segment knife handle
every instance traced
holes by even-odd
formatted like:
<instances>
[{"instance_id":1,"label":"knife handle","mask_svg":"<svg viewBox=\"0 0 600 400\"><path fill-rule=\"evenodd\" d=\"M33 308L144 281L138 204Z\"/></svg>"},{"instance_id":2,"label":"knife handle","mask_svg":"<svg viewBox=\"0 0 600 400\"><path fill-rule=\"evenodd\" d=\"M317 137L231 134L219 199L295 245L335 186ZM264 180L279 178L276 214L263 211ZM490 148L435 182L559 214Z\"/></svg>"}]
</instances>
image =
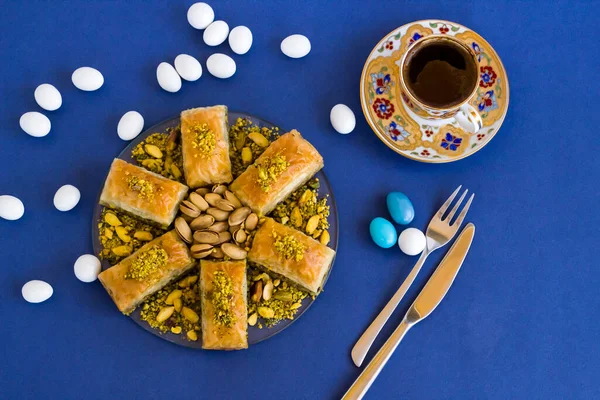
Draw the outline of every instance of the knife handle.
<instances>
[{"instance_id":1,"label":"knife handle","mask_svg":"<svg viewBox=\"0 0 600 400\"><path fill-rule=\"evenodd\" d=\"M352 359L356 366L360 367L373 343L379 333L399 304L419 273L424 263L431 251L426 248L423 252L415 265L405 280L397 291L359 339L354 346L351 352Z\"/></svg>"},{"instance_id":2,"label":"knife handle","mask_svg":"<svg viewBox=\"0 0 600 400\"><path fill-rule=\"evenodd\" d=\"M358 400L362 399L385 365L405 335L412 326L405 318L400 324L381 348L342 398L342 400Z\"/></svg>"}]
</instances>

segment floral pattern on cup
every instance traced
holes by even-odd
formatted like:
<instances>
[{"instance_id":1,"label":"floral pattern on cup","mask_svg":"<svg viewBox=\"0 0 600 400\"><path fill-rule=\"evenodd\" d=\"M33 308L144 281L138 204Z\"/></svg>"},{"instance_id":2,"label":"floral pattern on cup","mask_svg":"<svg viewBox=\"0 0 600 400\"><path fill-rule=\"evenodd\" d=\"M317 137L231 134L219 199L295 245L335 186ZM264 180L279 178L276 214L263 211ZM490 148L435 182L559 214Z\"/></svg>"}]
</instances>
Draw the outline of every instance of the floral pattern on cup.
<instances>
[{"instance_id":1,"label":"floral pattern on cup","mask_svg":"<svg viewBox=\"0 0 600 400\"><path fill-rule=\"evenodd\" d=\"M397 123L393 121L386 127L386 133L395 141L400 141L398 140L404 141L409 138L410 134L405 128L401 126Z\"/></svg>"},{"instance_id":2,"label":"floral pattern on cup","mask_svg":"<svg viewBox=\"0 0 600 400\"><path fill-rule=\"evenodd\" d=\"M481 74L480 77L480 81L479 86L483 88L485 88L492 87L496 81L497 75L494 71L492 67L488 65L489 66L481 66L480 69Z\"/></svg>"},{"instance_id":3,"label":"floral pattern on cup","mask_svg":"<svg viewBox=\"0 0 600 400\"><path fill-rule=\"evenodd\" d=\"M388 100L384 98L377 98L374 102L372 106L376 113L378 117L386 120L390 118L393 114L395 110L394 105Z\"/></svg>"},{"instance_id":4,"label":"floral pattern on cup","mask_svg":"<svg viewBox=\"0 0 600 400\"><path fill-rule=\"evenodd\" d=\"M390 93L391 87L395 84L391 80L390 73L384 74L384 72L375 73L371 74L372 84L373 82L373 88L378 95L386 94Z\"/></svg>"}]
</instances>

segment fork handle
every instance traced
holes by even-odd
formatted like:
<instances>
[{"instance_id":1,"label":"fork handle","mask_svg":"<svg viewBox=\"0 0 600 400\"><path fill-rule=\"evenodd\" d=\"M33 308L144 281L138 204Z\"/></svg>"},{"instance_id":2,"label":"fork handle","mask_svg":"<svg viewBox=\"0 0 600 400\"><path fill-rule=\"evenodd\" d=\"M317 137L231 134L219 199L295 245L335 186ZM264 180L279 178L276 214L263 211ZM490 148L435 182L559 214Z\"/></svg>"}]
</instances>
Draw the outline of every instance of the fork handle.
<instances>
[{"instance_id":1,"label":"fork handle","mask_svg":"<svg viewBox=\"0 0 600 400\"><path fill-rule=\"evenodd\" d=\"M358 400L362 399L385 365L405 335L412 326L405 318L400 324L381 348L356 380L348 390L342 399L343 400Z\"/></svg>"},{"instance_id":2,"label":"fork handle","mask_svg":"<svg viewBox=\"0 0 600 400\"><path fill-rule=\"evenodd\" d=\"M429 254L430 250L426 247L422 253L416 264L400 287L372 323L362 335L353 348L351 354L352 359L356 366L360 367L375 339L389 318L397 307L412 284Z\"/></svg>"}]
</instances>

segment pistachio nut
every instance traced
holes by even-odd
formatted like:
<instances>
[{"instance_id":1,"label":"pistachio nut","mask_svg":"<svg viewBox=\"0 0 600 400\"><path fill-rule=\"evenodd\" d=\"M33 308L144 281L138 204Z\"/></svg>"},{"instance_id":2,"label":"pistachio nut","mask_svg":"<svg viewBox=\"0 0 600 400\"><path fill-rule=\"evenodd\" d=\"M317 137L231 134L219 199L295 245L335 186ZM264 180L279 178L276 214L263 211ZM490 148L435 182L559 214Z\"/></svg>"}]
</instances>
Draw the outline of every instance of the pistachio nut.
<instances>
[{"instance_id":1,"label":"pistachio nut","mask_svg":"<svg viewBox=\"0 0 600 400\"><path fill-rule=\"evenodd\" d=\"M192 243L193 239L192 232L189 225L188 224L183 217L178 217L175 221L175 228L177 232L183 241L184 240L187 244Z\"/></svg>"},{"instance_id":2,"label":"pistachio nut","mask_svg":"<svg viewBox=\"0 0 600 400\"><path fill-rule=\"evenodd\" d=\"M223 243L220 247L224 254L234 260L241 260L247 257L247 251L241 248L234 244L230 243Z\"/></svg>"}]
</instances>

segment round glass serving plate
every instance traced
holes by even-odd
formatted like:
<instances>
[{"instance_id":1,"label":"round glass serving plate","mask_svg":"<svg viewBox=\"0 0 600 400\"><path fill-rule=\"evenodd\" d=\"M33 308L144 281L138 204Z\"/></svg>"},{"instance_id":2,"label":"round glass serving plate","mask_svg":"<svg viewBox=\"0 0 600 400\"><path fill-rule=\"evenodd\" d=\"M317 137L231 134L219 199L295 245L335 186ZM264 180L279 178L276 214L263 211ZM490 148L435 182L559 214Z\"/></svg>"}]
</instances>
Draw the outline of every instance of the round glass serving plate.
<instances>
[{"instance_id":1,"label":"round glass serving plate","mask_svg":"<svg viewBox=\"0 0 600 400\"><path fill-rule=\"evenodd\" d=\"M277 334L285 329L300 318L312 304L314 300L308 295L303 301L293 320L284 320L270 328L263 326L262 330L255 326L248 326L248 345L254 345ZM329 196L330 213L329 220L330 226L329 231L331 238L329 247L337 251L339 230L338 225L338 214L335 200L331 186L323 170L321 170L314 176L320 180L319 197ZM128 316L137 324L147 331L163 339L181 346L201 349L201 334L197 342L188 341L184 334L177 335L169 332L163 333L157 329L153 329L149 324L140 318L140 306ZM146 130L128 144L118 156L118 158L137 165L131 156L133 148L152 134L165 132L169 128L176 127L180 122L180 117L176 116L157 124ZM99 193L93 215L92 228L92 236L94 253L99 254L103 248L99 238L97 224L104 207L99 204L100 193ZM238 118L246 118L259 127L273 127L277 126L261 118L244 113L229 111L228 117L230 126L234 124ZM106 260L102 260L102 270L110 269L110 265ZM280 127L279 127L279 132L288 132ZM322 286L327 282L327 276ZM115 307L114 311L119 312Z\"/></svg>"}]
</instances>

